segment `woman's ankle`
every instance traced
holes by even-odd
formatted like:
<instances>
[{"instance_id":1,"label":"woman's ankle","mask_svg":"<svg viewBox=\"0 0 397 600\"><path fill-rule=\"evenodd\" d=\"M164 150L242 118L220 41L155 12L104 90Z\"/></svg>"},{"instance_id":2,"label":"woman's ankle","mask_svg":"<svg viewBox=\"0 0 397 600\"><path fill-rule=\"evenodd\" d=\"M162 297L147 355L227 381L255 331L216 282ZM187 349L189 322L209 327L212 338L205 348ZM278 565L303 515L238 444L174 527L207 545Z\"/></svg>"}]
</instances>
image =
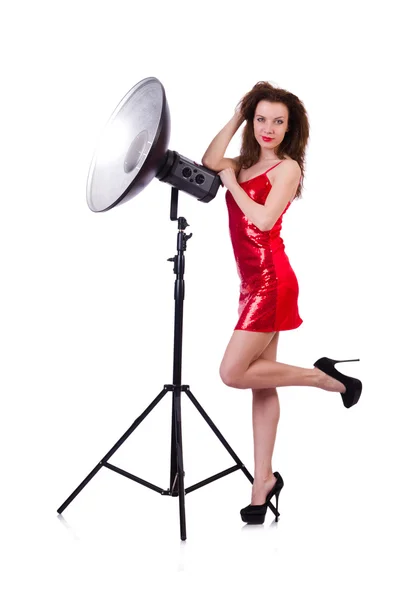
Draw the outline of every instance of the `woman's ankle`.
<instances>
[{"instance_id":1,"label":"woman's ankle","mask_svg":"<svg viewBox=\"0 0 397 600\"><path fill-rule=\"evenodd\" d=\"M273 472L271 468L269 469L271 470L262 471L261 473L255 474L254 475L254 485L257 484L261 484L266 481L272 478L273 476Z\"/></svg>"}]
</instances>

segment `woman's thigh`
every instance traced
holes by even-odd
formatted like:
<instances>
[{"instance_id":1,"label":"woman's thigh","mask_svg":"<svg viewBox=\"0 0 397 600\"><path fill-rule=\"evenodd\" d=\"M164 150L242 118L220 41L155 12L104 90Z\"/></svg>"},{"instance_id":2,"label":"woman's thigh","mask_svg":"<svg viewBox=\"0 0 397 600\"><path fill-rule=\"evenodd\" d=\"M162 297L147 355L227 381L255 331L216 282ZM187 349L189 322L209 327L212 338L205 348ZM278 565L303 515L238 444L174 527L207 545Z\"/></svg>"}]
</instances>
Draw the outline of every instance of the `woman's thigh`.
<instances>
[{"instance_id":1,"label":"woman's thigh","mask_svg":"<svg viewBox=\"0 0 397 600\"><path fill-rule=\"evenodd\" d=\"M260 358L267 360L276 361L277 359L277 350L280 332L278 331L277 331L266 348L264 350L259 357Z\"/></svg>"},{"instance_id":2,"label":"woman's thigh","mask_svg":"<svg viewBox=\"0 0 397 600\"><path fill-rule=\"evenodd\" d=\"M245 372L252 363L263 355L277 332L252 332L239 330L235 330L232 335L224 354L220 367L220 374L223 381L228 381L233 378L237 377Z\"/></svg>"}]
</instances>

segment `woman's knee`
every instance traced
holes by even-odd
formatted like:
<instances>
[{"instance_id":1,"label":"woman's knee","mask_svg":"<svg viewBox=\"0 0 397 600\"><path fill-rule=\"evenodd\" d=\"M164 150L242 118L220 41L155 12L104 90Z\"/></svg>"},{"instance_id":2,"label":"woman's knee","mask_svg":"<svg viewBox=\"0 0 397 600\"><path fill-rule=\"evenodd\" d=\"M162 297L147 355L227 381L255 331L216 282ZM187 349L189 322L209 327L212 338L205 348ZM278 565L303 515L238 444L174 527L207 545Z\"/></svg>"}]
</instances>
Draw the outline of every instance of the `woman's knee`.
<instances>
[{"instance_id":1,"label":"woman's knee","mask_svg":"<svg viewBox=\"0 0 397 600\"><path fill-rule=\"evenodd\" d=\"M236 388L240 387L239 383L240 379L239 374L236 368L229 364L222 362L219 369L219 374L221 379L224 384L230 387L236 387Z\"/></svg>"}]
</instances>

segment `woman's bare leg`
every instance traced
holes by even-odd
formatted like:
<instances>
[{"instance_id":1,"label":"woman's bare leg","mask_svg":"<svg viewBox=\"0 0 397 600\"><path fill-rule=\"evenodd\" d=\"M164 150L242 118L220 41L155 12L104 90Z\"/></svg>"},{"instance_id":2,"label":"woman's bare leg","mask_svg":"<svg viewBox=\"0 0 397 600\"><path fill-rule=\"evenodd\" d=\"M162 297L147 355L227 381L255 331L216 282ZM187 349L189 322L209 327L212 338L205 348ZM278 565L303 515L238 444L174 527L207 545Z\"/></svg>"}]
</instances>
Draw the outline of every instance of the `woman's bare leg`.
<instances>
[{"instance_id":1,"label":"woman's bare leg","mask_svg":"<svg viewBox=\"0 0 397 600\"><path fill-rule=\"evenodd\" d=\"M264 359L260 357L271 341L276 332L266 333L260 333L236 330L231 337L220 367L220 375L223 382L227 385L241 389L262 389L289 386L306 386L317 387L328 391L345 392L346 388L341 382L327 375L317 368L304 368Z\"/></svg>"},{"instance_id":2,"label":"woman's bare leg","mask_svg":"<svg viewBox=\"0 0 397 600\"><path fill-rule=\"evenodd\" d=\"M254 457L255 465L251 504L263 504L267 494L275 482L271 462L280 410L277 390L273 389L253 389L253 403L252 407L254 448ZM236 330L233 334L226 349L220 368L220 376L225 383L230 384L232 375L246 371L258 358L276 359L277 345L280 332L255 333Z\"/></svg>"},{"instance_id":3,"label":"woman's bare leg","mask_svg":"<svg viewBox=\"0 0 397 600\"><path fill-rule=\"evenodd\" d=\"M269 388L265 389L252 389L252 415L254 447L254 481L252 489L251 504L264 504L267 494L277 481L273 474L272 457L274 449L278 424L280 417L280 406L278 394L276 388ZM268 345L259 357L263 359L276 361L279 336L279 332L276 332Z\"/></svg>"}]
</instances>

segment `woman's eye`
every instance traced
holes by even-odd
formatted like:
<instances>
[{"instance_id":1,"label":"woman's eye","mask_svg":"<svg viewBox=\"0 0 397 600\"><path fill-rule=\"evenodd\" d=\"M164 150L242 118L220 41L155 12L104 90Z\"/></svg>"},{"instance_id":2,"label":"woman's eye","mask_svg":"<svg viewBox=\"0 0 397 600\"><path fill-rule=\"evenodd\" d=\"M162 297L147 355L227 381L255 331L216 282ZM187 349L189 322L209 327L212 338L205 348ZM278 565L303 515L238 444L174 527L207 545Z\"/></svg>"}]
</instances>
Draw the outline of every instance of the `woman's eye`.
<instances>
[{"instance_id":1,"label":"woman's eye","mask_svg":"<svg viewBox=\"0 0 397 600\"><path fill-rule=\"evenodd\" d=\"M279 119L280 120L276 121L282 124L283 122L283 121ZM260 117L257 119L259 121L263 119L264 118Z\"/></svg>"}]
</instances>

